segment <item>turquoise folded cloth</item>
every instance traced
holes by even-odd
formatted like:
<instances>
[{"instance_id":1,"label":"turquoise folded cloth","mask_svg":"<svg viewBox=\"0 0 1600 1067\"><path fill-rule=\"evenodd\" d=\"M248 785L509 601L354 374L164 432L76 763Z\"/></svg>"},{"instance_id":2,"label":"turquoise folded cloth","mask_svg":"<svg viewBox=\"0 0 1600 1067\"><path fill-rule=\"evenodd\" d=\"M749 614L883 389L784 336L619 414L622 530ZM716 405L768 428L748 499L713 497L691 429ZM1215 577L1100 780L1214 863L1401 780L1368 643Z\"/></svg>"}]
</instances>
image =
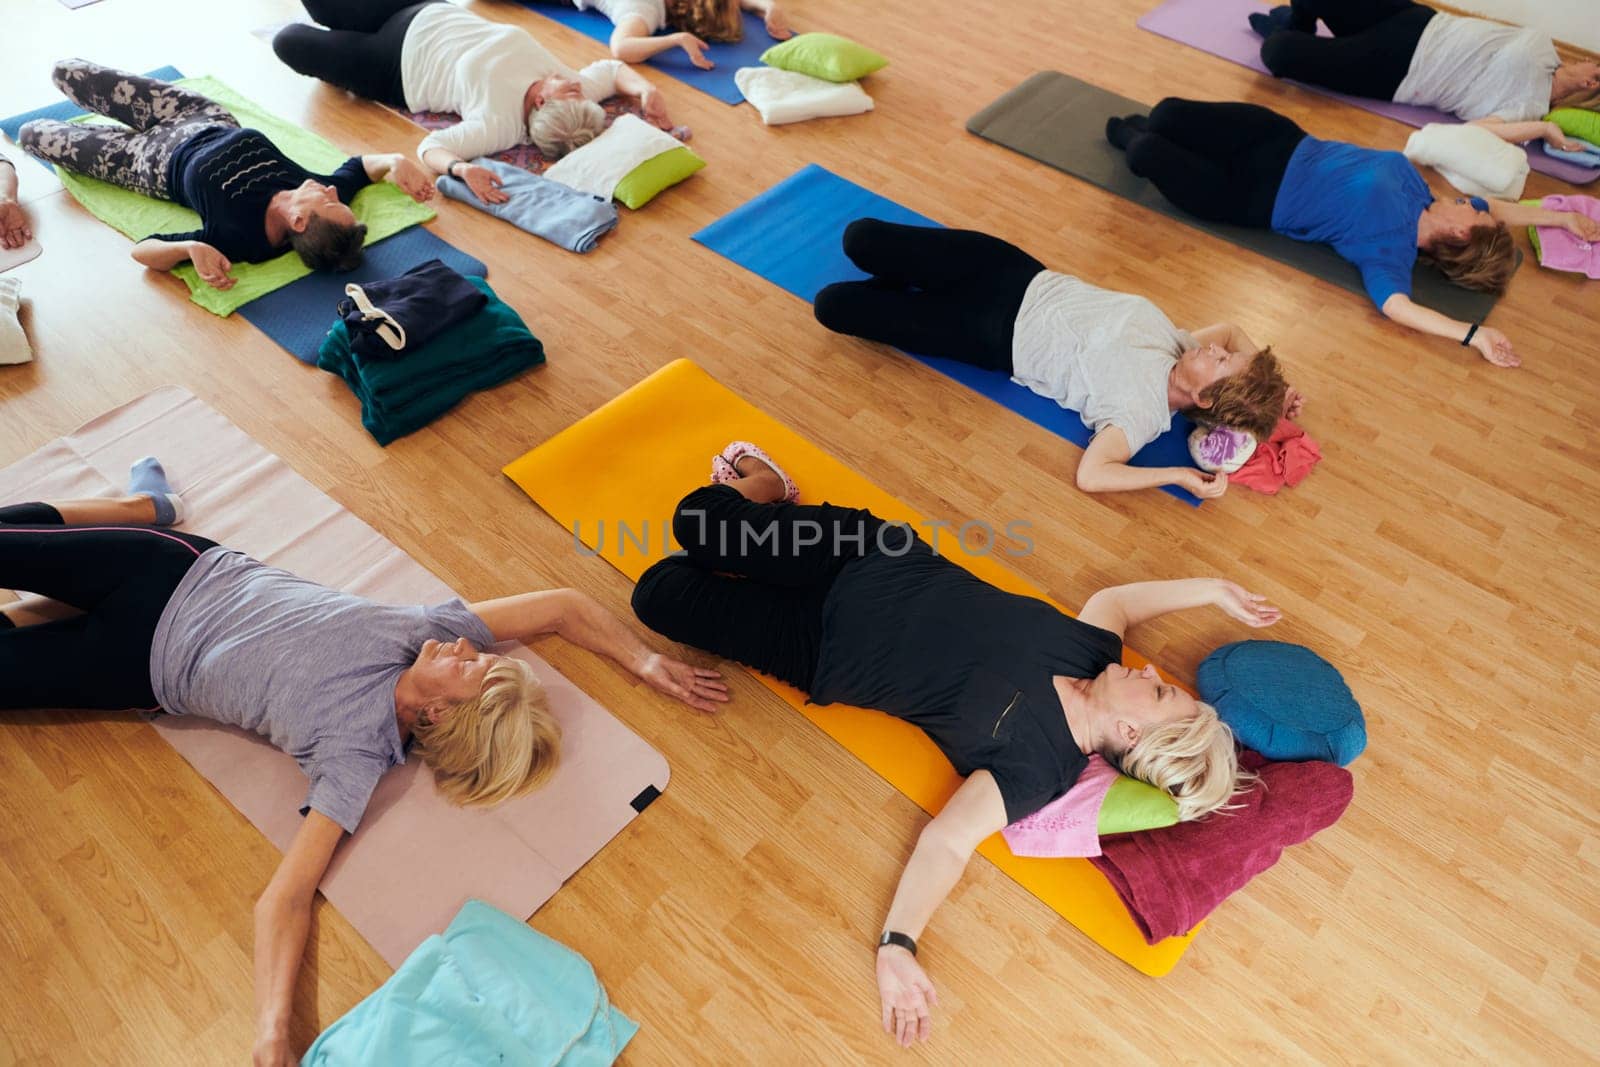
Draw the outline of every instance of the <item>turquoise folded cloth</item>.
<instances>
[{"instance_id":1,"label":"turquoise folded cloth","mask_svg":"<svg viewBox=\"0 0 1600 1067\"><path fill-rule=\"evenodd\" d=\"M301 1067L432 1067L443 1064L528 1064L595 1067L612 1064L637 1031L639 1025L613 1007L589 963L580 955L480 900L469 900L443 934L426 939L383 985L323 1032L306 1052Z\"/></svg>"},{"instance_id":2,"label":"turquoise folded cloth","mask_svg":"<svg viewBox=\"0 0 1600 1067\"><path fill-rule=\"evenodd\" d=\"M317 366L344 378L361 403L363 427L382 445L420 429L455 406L470 393L494 387L545 361L543 347L513 308L502 301L484 279L472 277L467 279L487 295L488 301L482 310L442 333L420 349L396 360L366 360L352 352L349 331L342 319L335 322L319 348Z\"/></svg>"},{"instance_id":3,"label":"turquoise folded cloth","mask_svg":"<svg viewBox=\"0 0 1600 1067\"><path fill-rule=\"evenodd\" d=\"M1552 147L1548 144L1544 145L1544 153L1552 157L1590 168L1600 168L1600 147L1579 138L1569 138L1578 142L1581 147L1574 151L1563 150Z\"/></svg>"}]
</instances>

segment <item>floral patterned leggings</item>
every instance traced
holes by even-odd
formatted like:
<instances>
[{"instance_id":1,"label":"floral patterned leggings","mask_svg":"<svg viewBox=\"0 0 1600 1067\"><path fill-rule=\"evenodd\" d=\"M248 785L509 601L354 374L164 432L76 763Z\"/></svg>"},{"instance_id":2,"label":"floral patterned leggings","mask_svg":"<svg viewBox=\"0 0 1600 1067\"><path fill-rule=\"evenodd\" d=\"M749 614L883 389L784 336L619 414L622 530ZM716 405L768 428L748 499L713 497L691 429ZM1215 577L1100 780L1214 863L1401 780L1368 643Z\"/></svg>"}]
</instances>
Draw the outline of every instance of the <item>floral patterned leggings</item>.
<instances>
[{"instance_id":1,"label":"floral patterned leggings","mask_svg":"<svg viewBox=\"0 0 1600 1067\"><path fill-rule=\"evenodd\" d=\"M87 110L115 120L122 125L34 120L21 127L19 145L34 157L157 199L172 199L168 187L168 164L177 149L200 131L218 126L238 127L238 122L225 107L201 95L170 83L74 59L60 61L53 70L53 81L68 98Z\"/></svg>"}]
</instances>

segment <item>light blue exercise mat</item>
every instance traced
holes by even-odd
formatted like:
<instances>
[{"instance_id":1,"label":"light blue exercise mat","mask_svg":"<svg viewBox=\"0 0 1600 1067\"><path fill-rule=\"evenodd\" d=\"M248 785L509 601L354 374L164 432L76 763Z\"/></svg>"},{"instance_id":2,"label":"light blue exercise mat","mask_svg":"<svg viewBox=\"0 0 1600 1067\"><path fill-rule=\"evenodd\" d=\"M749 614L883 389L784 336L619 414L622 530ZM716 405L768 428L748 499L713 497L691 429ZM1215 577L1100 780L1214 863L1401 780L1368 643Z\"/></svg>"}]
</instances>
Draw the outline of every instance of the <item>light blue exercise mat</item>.
<instances>
[{"instance_id":1,"label":"light blue exercise mat","mask_svg":"<svg viewBox=\"0 0 1600 1067\"><path fill-rule=\"evenodd\" d=\"M927 226L941 225L812 163L694 235L695 241L810 303L826 284L867 278L843 253L842 238L845 227L856 218L873 217L896 223ZM986 370L957 361L908 353L911 357L1082 448L1087 446L1093 434L1078 414L1015 383L1003 372ZM1140 467L1194 467L1186 442L1194 423L1181 414L1174 414L1172 428L1135 454L1129 462ZM1197 508L1201 501L1180 487L1163 486L1164 491Z\"/></svg>"}]
</instances>

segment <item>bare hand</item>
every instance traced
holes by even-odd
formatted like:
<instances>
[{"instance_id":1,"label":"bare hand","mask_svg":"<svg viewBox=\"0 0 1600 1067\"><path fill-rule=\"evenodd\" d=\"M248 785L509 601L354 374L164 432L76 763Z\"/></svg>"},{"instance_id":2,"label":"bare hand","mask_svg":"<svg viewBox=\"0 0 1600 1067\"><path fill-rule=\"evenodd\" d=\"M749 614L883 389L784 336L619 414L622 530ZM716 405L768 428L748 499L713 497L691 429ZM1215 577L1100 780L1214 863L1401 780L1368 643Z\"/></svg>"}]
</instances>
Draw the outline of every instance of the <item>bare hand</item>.
<instances>
[{"instance_id":1,"label":"bare hand","mask_svg":"<svg viewBox=\"0 0 1600 1067\"><path fill-rule=\"evenodd\" d=\"M1520 366L1521 362L1520 357L1515 353L1509 340L1504 334L1494 328L1480 326L1474 335L1471 344L1485 359L1497 366L1511 368Z\"/></svg>"},{"instance_id":2,"label":"bare hand","mask_svg":"<svg viewBox=\"0 0 1600 1067\"><path fill-rule=\"evenodd\" d=\"M190 259L201 279L208 285L216 289L225 291L235 286L235 280L229 273L231 269L231 261L213 246L195 241L190 248Z\"/></svg>"},{"instance_id":3,"label":"bare hand","mask_svg":"<svg viewBox=\"0 0 1600 1067\"><path fill-rule=\"evenodd\" d=\"M662 94L654 88L650 88L643 93L640 99L645 119L659 128L670 131L672 126Z\"/></svg>"},{"instance_id":4,"label":"bare hand","mask_svg":"<svg viewBox=\"0 0 1600 1067\"><path fill-rule=\"evenodd\" d=\"M1564 229L1585 241L1589 242L1600 241L1600 223L1578 212L1571 212L1566 214L1562 224Z\"/></svg>"},{"instance_id":5,"label":"bare hand","mask_svg":"<svg viewBox=\"0 0 1600 1067\"><path fill-rule=\"evenodd\" d=\"M487 167L475 164L470 164L458 172L476 198L485 203L496 204L507 202L510 198L501 188L503 182L501 178Z\"/></svg>"},{"instance_id":6,"label":"bare hand","mask_svg":"<svg viewBox=\"0 0 1600 1067\"><path fill-rule=\"evenodd\" d=\"M252 1067L296 1067L298 1060L293 1056L287 1037L264 1036L257 1039L252 1051Z\"/></svg>"},{"instance_id":7,"label":"bare hand","mask_svg":"<svg viewBox=\"0 0 1600 1067\"><path fill-rule=\"evenodd\" d=\"M784 40L793 36L793 31L785 15L778 5L774 2L769 9L765 17L765 27L770 37L779 40Z\"/></svg>"},{"instance_id":8,"label":"bare hand","mask_svg":"<svg viewBox=\"0 0 1600 1067\"><path fill-rule=\"evenodd\" d=\"M1202 499L1213 499L1221 497L1226 491L1228 484L1228 475L1219 472L1215 473L1186 468L1181 470L1177 484L1195 496Z\"/></svg>"},{"instance_id":9,"label":"bare hand","mask_svg":"<svg viewBox=\"0 0 1600 1067\"><path fill-rule=\"evenodd\" d=\"M686 54L694 66L703 70L713 69L714 64L705 54L707 47L705 42L693 34L686 32L679 32L674 35L675 42Z\"/></svg>"},{"instance_id":10,"label":"bare hand","mask_svg":"<svg viewBox=\"0 0 1600 1067\"><path fill-rule=\"evenodd\" d=\"M712 713L718 710L718 705L728 702L730 697L718 671L705 668L696 668L677 660L658 654L652 654L645 660L638 673L640 678L657 690L675 698L702 712Z\"/></svg>"},{"instance_id":11,"label":"bare hand","mask_svg":"<svg viewBox=\"0 0 1600 1067\"><path fill-rule=\"evenodd\" d=\"M401 156L391 169L388 176L389 180L414 200L418 202L426 202L434 198L436 190L430 175L411 159Z\"/></svg>"},{"instance_id":12,"label":"bare hand","mask_svg":"<svg viewBox=\"0 0 1600 1067\"><path fill-rule=\"evenodd\" d=\"M883 1028L904 1048L931 1037L932 1022L931 1010L937 1003L937 994L925 971L907 949L892 944L878 949L876 968L881 1003Z\"/></svg>"},{"instance_id":13,"label":"bare hand","mask_svg":"<svg viewBox=\"0 0 1600 1067\"><path fill-rule=\"evenodd\" d=\"M32 232L25 212L14 199L0 200L0 247L7 249L19 248L32 239Z\"/></svg>"},{"instance_id":14,"label":"bare hand","mask_svg":"<svg viewBox=\"0 0 1600 1067\"><path fill-rule=\"evenodd\" d=\"M1281 610L1267 603L1265 596L1251 593L1234 582L1219 579L1215 604L1229 616L1249 626L1259 628L1272 625L1279 621L1282 615Z\"/></svg>"},{"instance_id":15,"label":"bare hand","mask_svg":"<svg viewBox=\"0 0 1600 1067\"><path fill-rule=\"evenodd\" d=\"M1547 124L1547 128L1542 138L1547 145L1562 151L1581 151L1584 147L1583 143L1576 139L1570 137L1562 130L1560 126L1552 122Z\"/></svg>"},{"instance_id":16,"label":"bare hand","mask_svg":"<svg viewBox=\"0 0 1600 1067\"><path fill-rule=\"evenodd\" d=\"M1287 390L1283 417L1292 421L1297 419L1303 410L1305 403L1305 396L1298 390L1291 386Z\"/></svg>"}]
</instances>

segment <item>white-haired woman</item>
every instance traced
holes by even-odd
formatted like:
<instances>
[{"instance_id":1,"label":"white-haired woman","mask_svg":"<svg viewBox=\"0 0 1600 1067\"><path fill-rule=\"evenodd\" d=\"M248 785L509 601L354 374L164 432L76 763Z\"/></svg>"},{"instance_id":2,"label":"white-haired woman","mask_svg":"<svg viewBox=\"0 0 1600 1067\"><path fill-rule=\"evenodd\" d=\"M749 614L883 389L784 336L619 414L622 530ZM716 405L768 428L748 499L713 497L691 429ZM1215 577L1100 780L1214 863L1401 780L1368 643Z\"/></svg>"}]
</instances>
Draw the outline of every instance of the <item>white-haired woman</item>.
<instances>
[{"instance_id":1,"label":"white-haired woman","mask_svg":"<svg viewBox=\"0 0 1600 1067\"><path fill-rule=\"evenodd\" d=\"M449 174L464 181L479 199L493 204L507 199L492 171L469 161L530 141L552 161L590 141L605 130L605 115L598 102L617 94L638 98L647 120L663 129L673 129L662 96L647 80L617 60L599 60L575 72L523 29L485 19L443 0L302 0L307 13L324 28L295 24L280 30L273 40L274 51L291 69L379 102L413 111L450 111L461 115L459 124L430 132L418 145L419 158L437 174Z\"/></svg>"},{"instance_id":2,"label":"white-haired woman","mask_svg":"<svg viewBox=\"0 0 1600 1067\"><path fill-rule=\"evenodd\" d=\"M490 644L554 633L619 662L653 687L705 711L728 698L718 675L651 652L625 625L590 599L569 589L536 592L468 605L457 599L433 606L385 606L318 585L192 534L161 528L181 519L182 505L153 459L136 465L128 497L0 507L0 587L27 590L79 609L75 617L33 623L0 615L0 708L148 709L207 718L255 731L298 760L309 780L301 827L255 907L257 1064L294 1063L287 1037L293 991L317 887L342 836L356 829L380 776L411 753L432 769L439 792L458 805L490 805L527 792L547 780L558 761L560 734L538 679L524 661L484 651Z\"/></svg>"},{"instance_id":3,"label":"white-haired woman","mask_svg":"<svg viewBox=\"0 0 1600 1067\"><path fill-rule=\"evenodd\" d=\"M1069 790L1094 752L1176 797L1181 819L1194 820L1224 807L1244 785L1232 735L1213 709L1161 679L1152 667L1137 671L1121 666L1123 634L1129 627L1172 611L1212 604L1250 626L1276 623L1280 612L1233 583L1211 579L1140 583L1101 590L1073 618L1041 600L1006 593L937 554L907 526L888 523L863 509L797 504L794 483L757 447L738 441L713 460L713 485L691 491L676 509L672 532L685 554L661 560L641 576L632 601L638 618L662 635L754 667L806 691L813 703L871 707L918 725L967 779L922 833L897 887L879 942L877 968L884 1026L904 1045L929 1036L934 988L916 960L916 939L959 879L971 853L989 836Z\"/></svg>"}]
</instances>

